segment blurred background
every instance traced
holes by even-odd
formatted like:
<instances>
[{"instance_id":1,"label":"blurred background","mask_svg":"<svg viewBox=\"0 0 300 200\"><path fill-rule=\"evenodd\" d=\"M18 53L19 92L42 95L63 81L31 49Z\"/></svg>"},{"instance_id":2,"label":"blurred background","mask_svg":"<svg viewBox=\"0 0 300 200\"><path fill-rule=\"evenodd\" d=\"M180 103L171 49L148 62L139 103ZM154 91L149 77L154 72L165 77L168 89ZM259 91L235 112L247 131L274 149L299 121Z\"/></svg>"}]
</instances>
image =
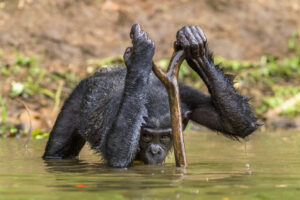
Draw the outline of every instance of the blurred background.
<instances>
[{"instance_id":1,"label":"blurred background","mask_svg":"<svg viewBox=\"0 0 300 200\"><path fill-rule=\"evenodd\" d=\"M177 30L186 25L198 25L203 29L207 37L210 49L214 51L216 64L221 63L225 72L236 75L234 86L243 94L251 98L250 102L257 114L260 121L265 123L261 130L280 128L300 129L300 0L255 0L251 1L233 0L144 0L140 1L130 0L0 0L0 137L11 137L27 135L30 120L25 107L31 112L31 120L33 127L33 137L39 139L47 136L65 99L80 80L94 72L99 68L109 65L119 65L123 63L122 56L125 48L130 45L129 31L132 24L139 23L149 36L156 44L155 62L161 66L165 67L172 52L172 48ZM200 79L184 64L181 69L181 80L201 90L206 91L206 87Z\"/></svg>"}]
</instances>

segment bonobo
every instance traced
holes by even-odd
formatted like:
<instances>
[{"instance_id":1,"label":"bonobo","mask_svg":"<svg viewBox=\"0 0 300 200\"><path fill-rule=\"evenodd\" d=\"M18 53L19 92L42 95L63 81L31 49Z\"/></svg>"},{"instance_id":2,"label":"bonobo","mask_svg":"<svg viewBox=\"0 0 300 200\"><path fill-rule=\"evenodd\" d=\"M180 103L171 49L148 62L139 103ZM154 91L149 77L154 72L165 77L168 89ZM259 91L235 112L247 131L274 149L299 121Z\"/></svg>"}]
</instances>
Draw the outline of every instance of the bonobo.
<instances>
[{"instance_id":1,"label":"bonobo","mask_svg":"<svg viewBox=\"0 0 300 200\"><path fill-rule=\"evenodd\" d=\"M152 61L155 49L154 43L149 38L139 25L133 25L130 34L132 42L132 47L127 48L124 54L125 67L113 67L103 68L91 76L81 81L66 100L51 132L43 158L48 159L60 159L77 157L86 140L93 149L100 153L110 166L117 167L127 167L135 160L139 160L147 164L159 164L163 163L168 152L173 145L168 97L164 86L152 71ZM208 50L206 38L201 29L195 25L181 28L177 33L174 51L184 50L186 59L190 67L202 78L208 89L210 96L203 93L182 83L179 87L180 91L183 127L191 120L212 129L234 138L243 138L252 133L257 127L256 119L248 103L248 99L235 90L231 79L220 70L218 66L214 65L212 53Z\"/></svg>"}]
</instances>

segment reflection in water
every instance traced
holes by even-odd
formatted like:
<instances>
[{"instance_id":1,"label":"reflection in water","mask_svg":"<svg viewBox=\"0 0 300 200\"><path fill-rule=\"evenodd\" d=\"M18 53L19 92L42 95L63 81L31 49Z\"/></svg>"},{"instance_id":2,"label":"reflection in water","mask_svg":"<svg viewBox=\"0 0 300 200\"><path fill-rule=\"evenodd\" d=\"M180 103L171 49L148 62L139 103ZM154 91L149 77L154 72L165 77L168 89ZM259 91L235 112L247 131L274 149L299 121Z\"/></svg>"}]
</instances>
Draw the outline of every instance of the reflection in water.
<instances>
[{"instance_id":1,"label":"reflection in water","mask_svg":"<svg viewBox=\"0 0 300 200\"><path fill-rule=\"evenodd\" d=\"M169 156L165 164L160 166L138 165L125 169L115 169L101 163L101 159L86 147L78 159L70 160L49 160L45 161L41 159L46 140L32 140L27 153L24 151L23 140L0 139L0 199L64 199L68 198L81 199L291 199L300 195L300 135L294 132L265 134L258 133L250 137L250 141L246 143L233 141L216 135L212 133L199 133L189 132L185 137L187 150L188 168L185 170L175 167L173 154ZM77 185L85 186L78 189Z\"/></svg>"},{"instance_id":2,"label":"reflection in water","mask_svg":"<svg viewBox=\"0 0 300 200\"><path fill-rule=\"evenodd\" d=\"M184 175L186 170L181 168L177 168L172 164L161 165L157 166L143 165L135 165L134 167L122 169L118 168L111 168L106 165L102 163L90 163L83 160L74 159L72 160L48 160L44 161L45 163L46 169L48 172L58 176L59 180L63 180L62 176L66 175L67 178L69 174L79 173L91 183L90 177L93 177L92 181L93 187L88 187L87 190L90 191L116 190L127 189L144 189L167 188L172 187L172 183L177 183L184 180ZM66 190L66 187L62 188L58 187L58 189ZM78 190L72 186L71 189ZM84 179L83 182L87 182Z\"/></svg>"},{"instance_id":3,"label":"reflection in water","mask_svg":"<svg viewBox=\"0 0 300 200\"><path fill-rule=\"evenodd\" d=\"M106 165L101 163L97 164L90 164L87 162L83 160L75 159L67 159L63 160L44 160L44 162L46 167L45 169L49 172L60 172L79 173L91 172L94 173L101 173L100 170L99 171L95 171L93 170L101 169L106 168Z\"/></svg>"}]
</instances>

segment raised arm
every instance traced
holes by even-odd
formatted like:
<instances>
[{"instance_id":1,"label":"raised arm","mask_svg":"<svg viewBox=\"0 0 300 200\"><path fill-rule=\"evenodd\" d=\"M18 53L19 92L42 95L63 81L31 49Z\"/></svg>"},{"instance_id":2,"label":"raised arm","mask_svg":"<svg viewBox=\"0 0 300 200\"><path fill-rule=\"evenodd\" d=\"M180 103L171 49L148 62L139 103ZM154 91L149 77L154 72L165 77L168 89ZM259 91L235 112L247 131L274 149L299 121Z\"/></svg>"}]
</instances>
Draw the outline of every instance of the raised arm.
<instances>
[{"instance_id":1,"label":"raised arm","mask_svg":"<svg viewBox=\"0 0 300 200\"><path fill-rule=\"evenodd\" d=\"M123 96L119 107L117 116L114 121L110 131L108 132L107 137L106 146L104 154L105 159L108 161L108 164L114 167L127 167L133 160L137 151L140 135L140 131L143 121L143 117L147 116L147 112L145 106L146 97L148 88L148 80L152 67L152 60L155 48L154 43L150 40L145 32L141 29L139 25L133 25L130 35L132 41L133 47L127 49L124 55L125 65L126 63L127 71Z\"/></svg>"},{"instance_id":2,"label":"raised arm","mask_svg":"<svg viewBox=\"0 0 300 200\"><path fill-rule=\"evenodd\" d=\"M206 38L202 30L196 26L191 26L183 28L177 32L177 39L175 43L175 49L184 49L186 59L191 68L196 71L203 80L206 85L211 96L209 97L196 91L191 94L186 94L184 98L191 102L193 110L189 118L194 121L233 137L241 137L243 138L250 134L257 129L258 124L256 123L256 119L248 103L248 98L242 95L233 87L233 83L229 76L223 73L218 66L214 66L213 55L208 51Z\"/></svg>"}]
</instances>

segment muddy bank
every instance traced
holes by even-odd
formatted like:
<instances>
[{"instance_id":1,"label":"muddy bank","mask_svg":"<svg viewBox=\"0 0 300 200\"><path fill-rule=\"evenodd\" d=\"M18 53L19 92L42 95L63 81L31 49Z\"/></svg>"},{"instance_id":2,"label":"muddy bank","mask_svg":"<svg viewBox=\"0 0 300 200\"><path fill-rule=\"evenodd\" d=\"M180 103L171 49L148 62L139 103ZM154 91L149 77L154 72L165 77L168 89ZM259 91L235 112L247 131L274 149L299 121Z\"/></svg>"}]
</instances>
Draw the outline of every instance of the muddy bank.
<instances>
[{"instance_id":1,"label":"muddy bank","mask_svg":"<svg viewBox=\"0 0 300 200\"><path fill-rule=\"evenodd\" d=\"M80 1L72 0L11 0L1 1L0 16L0 46L6 52L19 51L27 55L34 55L39 57L43 63L63 62L78 65L84 65L88 59L122 55L126 46L131 45L128 34L131 24L136 23L142 24L156 44L156 59L166 58L170 55L176 31L183 26L192 24L201 26L206 33L210 46L214 50L216 55L220 55L228 59L249 60L258 60L262 54L268 54L283 57L289 53L286 45L288 37L299 27L300 0L280 1L268 1L264 0L252 1L232 0L228 1L220 0L199 1L195 0L159 1L138 1L128 0L104 1L84 0Z\"/></svg>"}]
</instances>

